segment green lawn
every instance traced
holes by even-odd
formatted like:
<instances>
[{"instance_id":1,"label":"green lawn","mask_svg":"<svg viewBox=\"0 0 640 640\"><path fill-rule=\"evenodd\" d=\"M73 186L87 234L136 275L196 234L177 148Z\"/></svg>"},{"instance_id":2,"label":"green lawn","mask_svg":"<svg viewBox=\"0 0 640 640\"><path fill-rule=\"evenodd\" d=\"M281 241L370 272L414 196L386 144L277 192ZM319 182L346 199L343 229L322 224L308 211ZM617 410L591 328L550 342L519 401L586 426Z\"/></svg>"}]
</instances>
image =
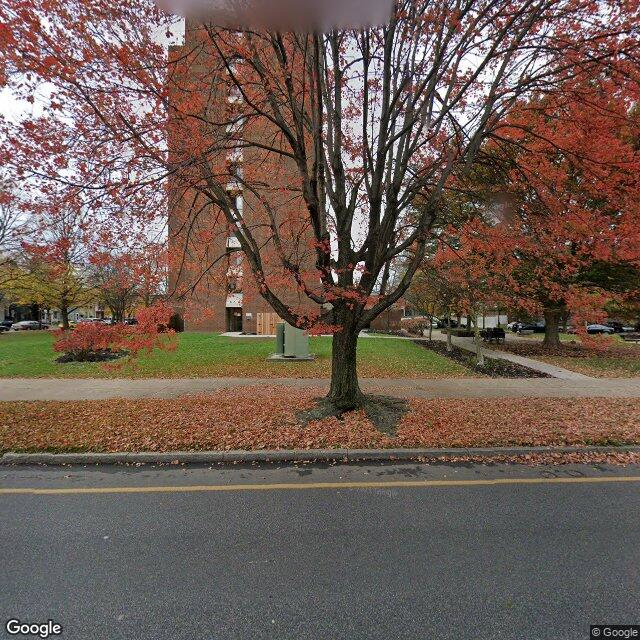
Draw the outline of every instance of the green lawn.
<instances>
[{"instance_id":1,"label":"green lawn","mask_svg":"<svg viewBox=\"0 0 640 640\"><path fill-rule=\"evenodd\" d=\"M532 334L522 336L515 334L512 335L519 340L527 340L542 341L545 337L544 333L540 333L536 334ZM575 334L561 333L560 332L559 337L561 342L580 342L579 338Z\"/></svg>"},{"instance_id":2,"label":"green lawn","mask_svg":"<svg viewBox=\"0 0 640 640\"><path fill-rule=\"evenodd\" d=\"M502 346L493 347L509 351L516 354L536 359L593 377L614 378L631 378L640 376L640 344L625 342L620 335L614 335L610 344L602 351L586 351L580 347L581 340L578 336L566 334L560 334L564 352L558 353L545 353L541 347L542 334L538 334L534 336L518 337L507 342L506 347Z\"/></svg>"},{"instance_id":3,"label":"green lawn","mask_svg":"<svg viewBox=\"0 0 640 640\"><path fill-rule=\"evenodd\" d=\"M540 359L552 364L594 377L613 378L631 378L640 376L640 357L631 355L628 357L617 356L613 357L598 354L590 357L574 358L558 356L546 356ZM640 347L635 347L640 352Z\"/></svg>"},{"instance_id":4,"label":"green lawn","mask_svg":"<svg viewBox=\"0 0 640 640\"><path fill-rule=\"evenodd\" d=\"M331 337L311 337L311 350L316 356L315 362L267 362L266 357L274 351L274 339L243 338L231 338L205 333L186 333L178 335L178 345L175 351L155 351L151 354L141 356L138 362L115 368L96 363L57 364L52 346L53 336L45 332L0 333L0 377L116 378L120 377L143 378L206 377L259 377L264 378L295 377L302 378L329 377L330 371ZM473 375L469 370L446 358L406 340L361 338L358 348L358 369L360 377L381 378L415 378L468 377Z\"/></svg>"}]
</instances>

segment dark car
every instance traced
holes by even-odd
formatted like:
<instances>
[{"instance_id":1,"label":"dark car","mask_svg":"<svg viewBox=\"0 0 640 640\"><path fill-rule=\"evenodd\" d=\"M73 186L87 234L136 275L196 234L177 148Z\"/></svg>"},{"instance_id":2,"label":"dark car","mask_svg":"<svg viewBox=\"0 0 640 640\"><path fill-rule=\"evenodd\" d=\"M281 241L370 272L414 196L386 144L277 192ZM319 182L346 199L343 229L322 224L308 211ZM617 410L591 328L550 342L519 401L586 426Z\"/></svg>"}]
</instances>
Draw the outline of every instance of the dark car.
<instances>
[{"instance_id":1,"label":"dark car","mask_svg":"<svg viewBox=\"0 0 640 640\"><path fill-rule=\"evenodd\" d=\"M446 318L442 318L438 320L437 321L437 328L444 329L442 328L446 328L449 326L449 322ZM450 321L450 324L451 328L457 328L458 324L456 320L452 318Z\"/></svg>"},{"instance_id":2,"label":"dark car","mask_svg":"<svg viewBox=\"0 0 640 640\"><path fill-rule=\"evenodd\" d=\"M613 329L615 333L623 333L625 329L623 323L616 321L608 321L605 325Z\"/></svg>"},{"instance_id":3,"label":"dark car","mask_svg":"<svg viewBox=\"0 0 640 640\"><path fill-rule=\"evenodd\" d=\"M14 321L9 319L5 319L5 320L0 321L0 326L10 329L11 327L14 323Z\"/></svg>"},{"instance_id":4,"label":"dark car","mask_svg":"<svg viewBox=\"0 0 640 640\"><path fill-rule=\"evenodd\" d=\"M591 335L602 334L610 334L615 333L615 329L607 325L597 324L591 324L587 326L587 333Z\"/></svg>"},{"instance_id":5,"label":"dark car","mask_svg":"<svg viewBox=\"0 0 640 640\"><path fill-rule=\"evenodd\" d=\"M528 332L531 331L535 333L545 333L545 323L529 323L527 324L521 324L518 329L519 333L524 331Z\"/></svg>"}]
</instances>

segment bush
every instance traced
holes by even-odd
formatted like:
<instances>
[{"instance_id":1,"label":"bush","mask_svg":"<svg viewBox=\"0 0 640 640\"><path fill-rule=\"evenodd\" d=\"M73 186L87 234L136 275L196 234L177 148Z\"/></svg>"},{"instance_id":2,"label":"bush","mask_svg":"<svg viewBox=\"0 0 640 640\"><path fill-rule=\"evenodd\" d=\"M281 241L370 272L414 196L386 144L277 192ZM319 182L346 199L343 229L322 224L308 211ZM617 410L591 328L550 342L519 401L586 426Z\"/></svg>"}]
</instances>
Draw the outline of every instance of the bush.
<instances>
[{"instance_id":1,"label":"bush","mask_svg":"<svg viewBox=\"0 0 640 640\"><path fill-rule=\"evenodd\" d=\"M119 350L116 346L121 342L120 334L124 325L108 325L100 323L80 323L71 331L57 331L54 346L54 351L63 353L65 355L58 361L65 362L75 361L80 362L95 361L108 359L108 356L115 353Z\"/></svg>"},{"instance_id":2,"label":"bush","mask_svg":"<svg viewBox=\"0 0 640 640\"><path fill-rule=\"evenodd\" d=\"M178 313L174 313L169 319L168 328L176 332L184 332L184 320L182 316Z\"/></svg>"},{"instance_id":3,"label":"bush","mask_svg":"<svg viewBox=\"0 0 640 640\"><path fill-rule=\"evenodd\" d=\"M472 337L475 335L475 331L464 328L451 328L451 336L462 337ZM442 330L446 332L446 329Z\"/></svg>"},{"instance_id":4,"label":"bush","mask_svg":"<svg viewBox=\"0 0 640 640\"><path fill-rule=\"evenodd\" d=\"M100 323L79 323L73 331L57 331L53 350L65 354L59 358L57 362L80 362L109 360L124 355L135 356L142 351L150 352L155 348L173 349L176 345L172 339L175 334L173 330L167 329L172 311L165 304L161 303L138 311L137 315L138 323L134 325L117 324L107 325Z\"/></svg>"},{"instance_id":5,"label":"bush","mask_svg":"<svg viewBox=\"0 0 640 640\"><path fill-rule=\"evenodd\" d=\"M417 318L408 320L402 322L402 326L404 330L408 331L410 334L422 336L424 331L429 329L431 325L431 319Z\"/></svg>"}]
</instances>

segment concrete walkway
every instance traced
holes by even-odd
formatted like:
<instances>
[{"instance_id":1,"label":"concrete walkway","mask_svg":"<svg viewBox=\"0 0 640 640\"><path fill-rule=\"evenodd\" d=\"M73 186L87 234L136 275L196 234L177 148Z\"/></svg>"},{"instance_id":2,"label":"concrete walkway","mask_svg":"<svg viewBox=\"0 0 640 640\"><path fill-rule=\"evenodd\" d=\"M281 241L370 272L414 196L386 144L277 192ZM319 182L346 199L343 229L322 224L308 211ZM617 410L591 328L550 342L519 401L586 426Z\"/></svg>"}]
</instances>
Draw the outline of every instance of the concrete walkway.
<instances>
[{"instance_id":1,"label":"concrete walkway","mask_svg":"<svg viewBox=\"0 0 640 640\"><path fill-rule=\"evenodd\" d=\"M562 380L593 380L591 377L535 359L516 355L508 352L497 350L483 348L482 351L485 357L500 359L524 366L539 372L547 374ZM468 351L475 353L477 349L473 337L452 337L452 342L457 346ZM446 335L441 333L434 334L435 339L446 341Z\"/></svg>"},{"instance_id":2,"label":"concrete walkway","mask_svg":"<svg viewBox=\"0 0 640 640\"><path fill-rule=\"evenodd\" d=\"M328 379L313 379L209 378L179 379L14 379L0 379L0 401L59 400L72 400L122 398L170 398L188 394L197 394L241 386L276 386L298 388L310 388L324 394L328 387ZM411 398L463 398L534 397L624 397L640 398L640 378L630 379L588 379L582 380L534 379L508 379L456 378L451 379L361 379L361 387L367 392Z\"/></svg>"},{"instance_id":3,"label":"concrete walkway","mask_svg":"<svg viewBox=\"0 0 640 640\"><path fill-rule=\"evenodd\" d=\"M498 350L483 348L482 351L485 357L504 360L514 363L551 376L561 380L594 380L594 378L560 367L538 360L521 356ZM476 350L475 342L473 337L462 337L452 336L452 343L458 347L475 354ZM392 336L383 336L372 334L365 337L380 339L426 340L428 338ZM446 333L434 330L432 334L432 339L439 341L446 342ZM366 334L360 334L361 337Z\"/></svg>"}]
</instances>

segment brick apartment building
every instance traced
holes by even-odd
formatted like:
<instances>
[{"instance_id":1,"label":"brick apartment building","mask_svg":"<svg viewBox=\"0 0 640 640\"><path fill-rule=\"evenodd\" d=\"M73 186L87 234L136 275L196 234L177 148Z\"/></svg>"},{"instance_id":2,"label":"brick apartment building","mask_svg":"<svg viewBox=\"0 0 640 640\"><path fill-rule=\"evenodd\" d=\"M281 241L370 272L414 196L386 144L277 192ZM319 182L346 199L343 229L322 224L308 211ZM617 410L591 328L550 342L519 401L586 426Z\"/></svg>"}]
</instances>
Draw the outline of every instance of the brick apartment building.
<instances>
[{"instance_id":1,"label":"brick apartment building","mask_svg":"<svg viewBox=\"0 0 640 640\"><path fill-rule=\"evenodd\" d=\"M193 190L172 180L169 187L169 241L170 259L169 284L176 310L183 316L186 329L200 331L236 331L272 335L275 331L275 324L280 320L269 305L257 292L234 230L227 225L221 212ZM227 157L217 159L230 168L230 176L236 175L239 180L229 179L226 188L227 194L235 200L237 210L247 224L253 224L255 216L256 237L260 238L260 206L255 194L243 188L241 180L247 170L252 172L252 189L259 188L261 198L268 198L273 208L297 206L302 220L305 207L298 192L286 189L287 177L291 184L295 182L295 168L278 154L270 152L271 158L265 158L265 151L246 146L219 151ZM187 83L184 75L226 73L221 60L208 50L170 83L170 101ZM272 288L284 303L297 310L318 311L318 307L295 288L290 276ZM170 54L175 61L186 58L199 46L196 27L186 21L184 45L170 47ZM299 264L304 264L311 270L314 263L314 253L310 236L308 242L297 239L292 246ZM169 154L185 143L184 130L169 128ZM230 104L241 99L237 92L227 88L224 93L214 96L213 100L224 101ZM269 131L253 129L250 138L269 135ZM271 270L278 271L275 260ZM209 263L216 264L209 271ZM259 175L263 166L265 175ZM254 186L264 184L264 188Z\"/></svg>"}]
</instances>

